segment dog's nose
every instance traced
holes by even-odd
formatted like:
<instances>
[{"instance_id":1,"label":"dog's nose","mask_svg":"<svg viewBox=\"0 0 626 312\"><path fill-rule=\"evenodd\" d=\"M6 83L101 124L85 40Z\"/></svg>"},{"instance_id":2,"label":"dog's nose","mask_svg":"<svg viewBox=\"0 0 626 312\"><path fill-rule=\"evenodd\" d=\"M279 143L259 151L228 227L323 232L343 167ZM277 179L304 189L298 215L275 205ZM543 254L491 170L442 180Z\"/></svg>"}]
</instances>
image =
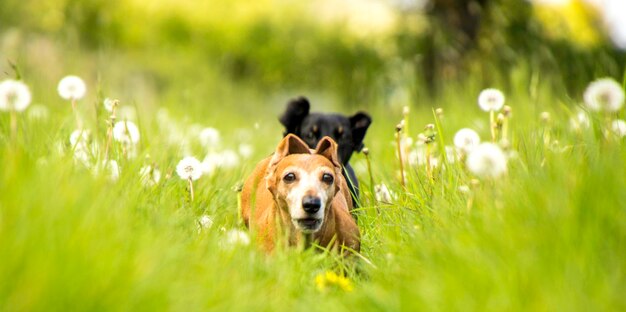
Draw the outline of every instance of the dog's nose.
<instances>
[{"instance_id":1,"label":"dog's nose","mask_svg":"<svg viewBox=\"0 0 626 312\"><path fill-rule=\"evenodd\" d=\"M302 204L303 208L306 213L313 214L320 210L321 204L321 200L319 197L311 196L305 196L303 199Z\"/></svg>"}]
</instances>

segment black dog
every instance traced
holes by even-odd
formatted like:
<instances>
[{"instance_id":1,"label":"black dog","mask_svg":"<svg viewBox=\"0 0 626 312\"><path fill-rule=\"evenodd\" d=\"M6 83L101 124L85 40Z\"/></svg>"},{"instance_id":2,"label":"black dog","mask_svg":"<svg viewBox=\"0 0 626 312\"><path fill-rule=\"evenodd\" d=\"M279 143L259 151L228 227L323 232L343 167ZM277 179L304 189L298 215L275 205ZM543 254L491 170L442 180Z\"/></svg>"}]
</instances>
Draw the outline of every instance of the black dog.
<instances>
[{"instance_id":1,"label":"black dog","mask_svg":"<svg viewBox=\"0 0 626 312\"><path fill-rule=\"evenodd\" d=\"M354 171L348 163L354 151L360 152L363 147L363 140L367 130L372 121L371 117L367 114L363 112L358 112L352 116L348 117L338 114L316 113L310 113L310 104L307 98L303 97L299 97L289 101L286 110L279 119L286 129L284 133L285 136L290 133L297 135L302 139L310 146L316 146L321 138L328 136L335 140L338 145L338 156L343 164L343 174L347 181L350 189L355 207L358 207L359 187Z\"/></svg>"}]
</instances>

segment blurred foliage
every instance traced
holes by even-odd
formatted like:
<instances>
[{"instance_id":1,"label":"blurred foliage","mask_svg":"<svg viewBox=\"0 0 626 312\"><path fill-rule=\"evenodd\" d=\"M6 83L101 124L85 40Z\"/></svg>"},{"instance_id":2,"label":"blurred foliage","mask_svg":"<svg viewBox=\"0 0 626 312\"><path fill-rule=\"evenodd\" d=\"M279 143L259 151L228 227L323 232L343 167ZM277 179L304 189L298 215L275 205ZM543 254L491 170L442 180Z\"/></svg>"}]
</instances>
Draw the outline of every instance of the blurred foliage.
<instances>
[{"instance_id":1,"label":"blurred foliage","mask_svg":"<svg viewBox=\"0 0 626 312\"><path fill-rule=\"evenodd\" d=\"M307 3L289 0L231 1L185 1L163 0L146 1L94 0L5 0L0 15L0 32L12 29L51 37L66 46L89 51L115 50L136 53L139 62L151 62L143 59L147 52L177 62L183 59L195 62L200 67L209 66L231 80L252 84L262 90L290 90L307 89L328 90L338 95L345 105L354 106L370 103L377 97L387 97L396 88L427 89L432 94L451 81L461 82L470 78L479 86L511 84L513 68L525 67L529 76L536 76L576 95L589 81L598 76L622 77L626 63L624 54L614 49L600 30L599 19L594 10L577 0L563 10L567 19L559 18L554 9L535 7L527 1L487 0L460 1L446 0L392 2L394 5L374 6L370 9L377 12L386 7L395 16L389 27L380 27L372 17L369 28L386 28L371 35L366 29L368 16L362 16L365 21L355 27L345 15L329 15L329 11L352 11L364 15L362 7L377 1L353 1L337 2L320 0Z\"/></svg>"},{"instance_id":2,"label":"blurred foliage","mask_svg":"<svg viewBox=\"0 0 626 312\"><path fill-rule=\"evenodd\" d=\"M444 0L434 0L426 10L425 23L429 29L425 34L413 31L411 25L416 17L423 14L422 10L404 10L401 16L402 27L397 36L401 54L405 60L412 60L416 73L423 75L424 82L430 86L430 90L436 90L451 80L477 79L479 84L485 86L497 83L511 83L511 71L521 64L527 65L532 75L551 78L547 80L558 88L562 87L571 93L578 93L593 77L604 76L622 77L625 64L624 54L611 46L603 33L598 16L594 9L577 0L567 7L565 18L554 13L559 9L537 9L528 1L478 0L463 2ZM578 45L576 40L582 41L585 45ZM549 17L547 12L553 12Z\"/></svg>"}]
</instances>

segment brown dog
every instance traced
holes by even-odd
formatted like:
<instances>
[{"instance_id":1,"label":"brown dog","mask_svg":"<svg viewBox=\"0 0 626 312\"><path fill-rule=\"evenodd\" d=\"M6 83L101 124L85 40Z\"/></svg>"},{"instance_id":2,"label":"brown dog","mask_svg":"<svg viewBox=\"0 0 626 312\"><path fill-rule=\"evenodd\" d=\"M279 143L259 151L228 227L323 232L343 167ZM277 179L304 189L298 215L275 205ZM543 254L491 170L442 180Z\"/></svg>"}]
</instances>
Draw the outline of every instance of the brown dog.
<instances>
[{"instance_id":1,"label":"brown dog","mask_svg":"<svg viewBox=\"0 0 626 312\"><path fill-rule=\"evenodd\" d=\"M352 200L346 183L341 172L341 164L337 156L337 144L328 137L324 137L319 143L315 150L309 149L308 145L296 136L290 134L282 139L273 155L259 162L250 177L246 180L242 191L241 214L246 225L252 230L256 231L258 240L265 250L269 251L273 250L278 240L284 238L289 245L310 245L313 241L324 247L336 247L345 246L356 251L360 250L360 236L358 228L349 211L352 207Z\"/></svg>"}]
</instances>

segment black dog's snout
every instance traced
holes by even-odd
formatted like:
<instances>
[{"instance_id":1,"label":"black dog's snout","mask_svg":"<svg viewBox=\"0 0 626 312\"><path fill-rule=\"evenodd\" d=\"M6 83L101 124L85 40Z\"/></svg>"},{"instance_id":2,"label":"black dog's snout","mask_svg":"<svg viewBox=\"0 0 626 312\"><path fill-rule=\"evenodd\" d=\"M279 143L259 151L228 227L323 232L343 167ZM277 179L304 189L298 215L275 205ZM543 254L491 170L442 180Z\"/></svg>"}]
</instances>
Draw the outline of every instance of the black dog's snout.
<instances>
[{"instance_id":1,"label":"black dog's snout","mask_svg":"<svg viewBox=\"0 0 626 312\"><path fill-rule=\"evenodd\" d=\"M321 200L319 197L309 196L305 196L303 199L302 204L303 208L306 213L313 214L317 212L321 207Z\"/></svg>"}]
</instances>

